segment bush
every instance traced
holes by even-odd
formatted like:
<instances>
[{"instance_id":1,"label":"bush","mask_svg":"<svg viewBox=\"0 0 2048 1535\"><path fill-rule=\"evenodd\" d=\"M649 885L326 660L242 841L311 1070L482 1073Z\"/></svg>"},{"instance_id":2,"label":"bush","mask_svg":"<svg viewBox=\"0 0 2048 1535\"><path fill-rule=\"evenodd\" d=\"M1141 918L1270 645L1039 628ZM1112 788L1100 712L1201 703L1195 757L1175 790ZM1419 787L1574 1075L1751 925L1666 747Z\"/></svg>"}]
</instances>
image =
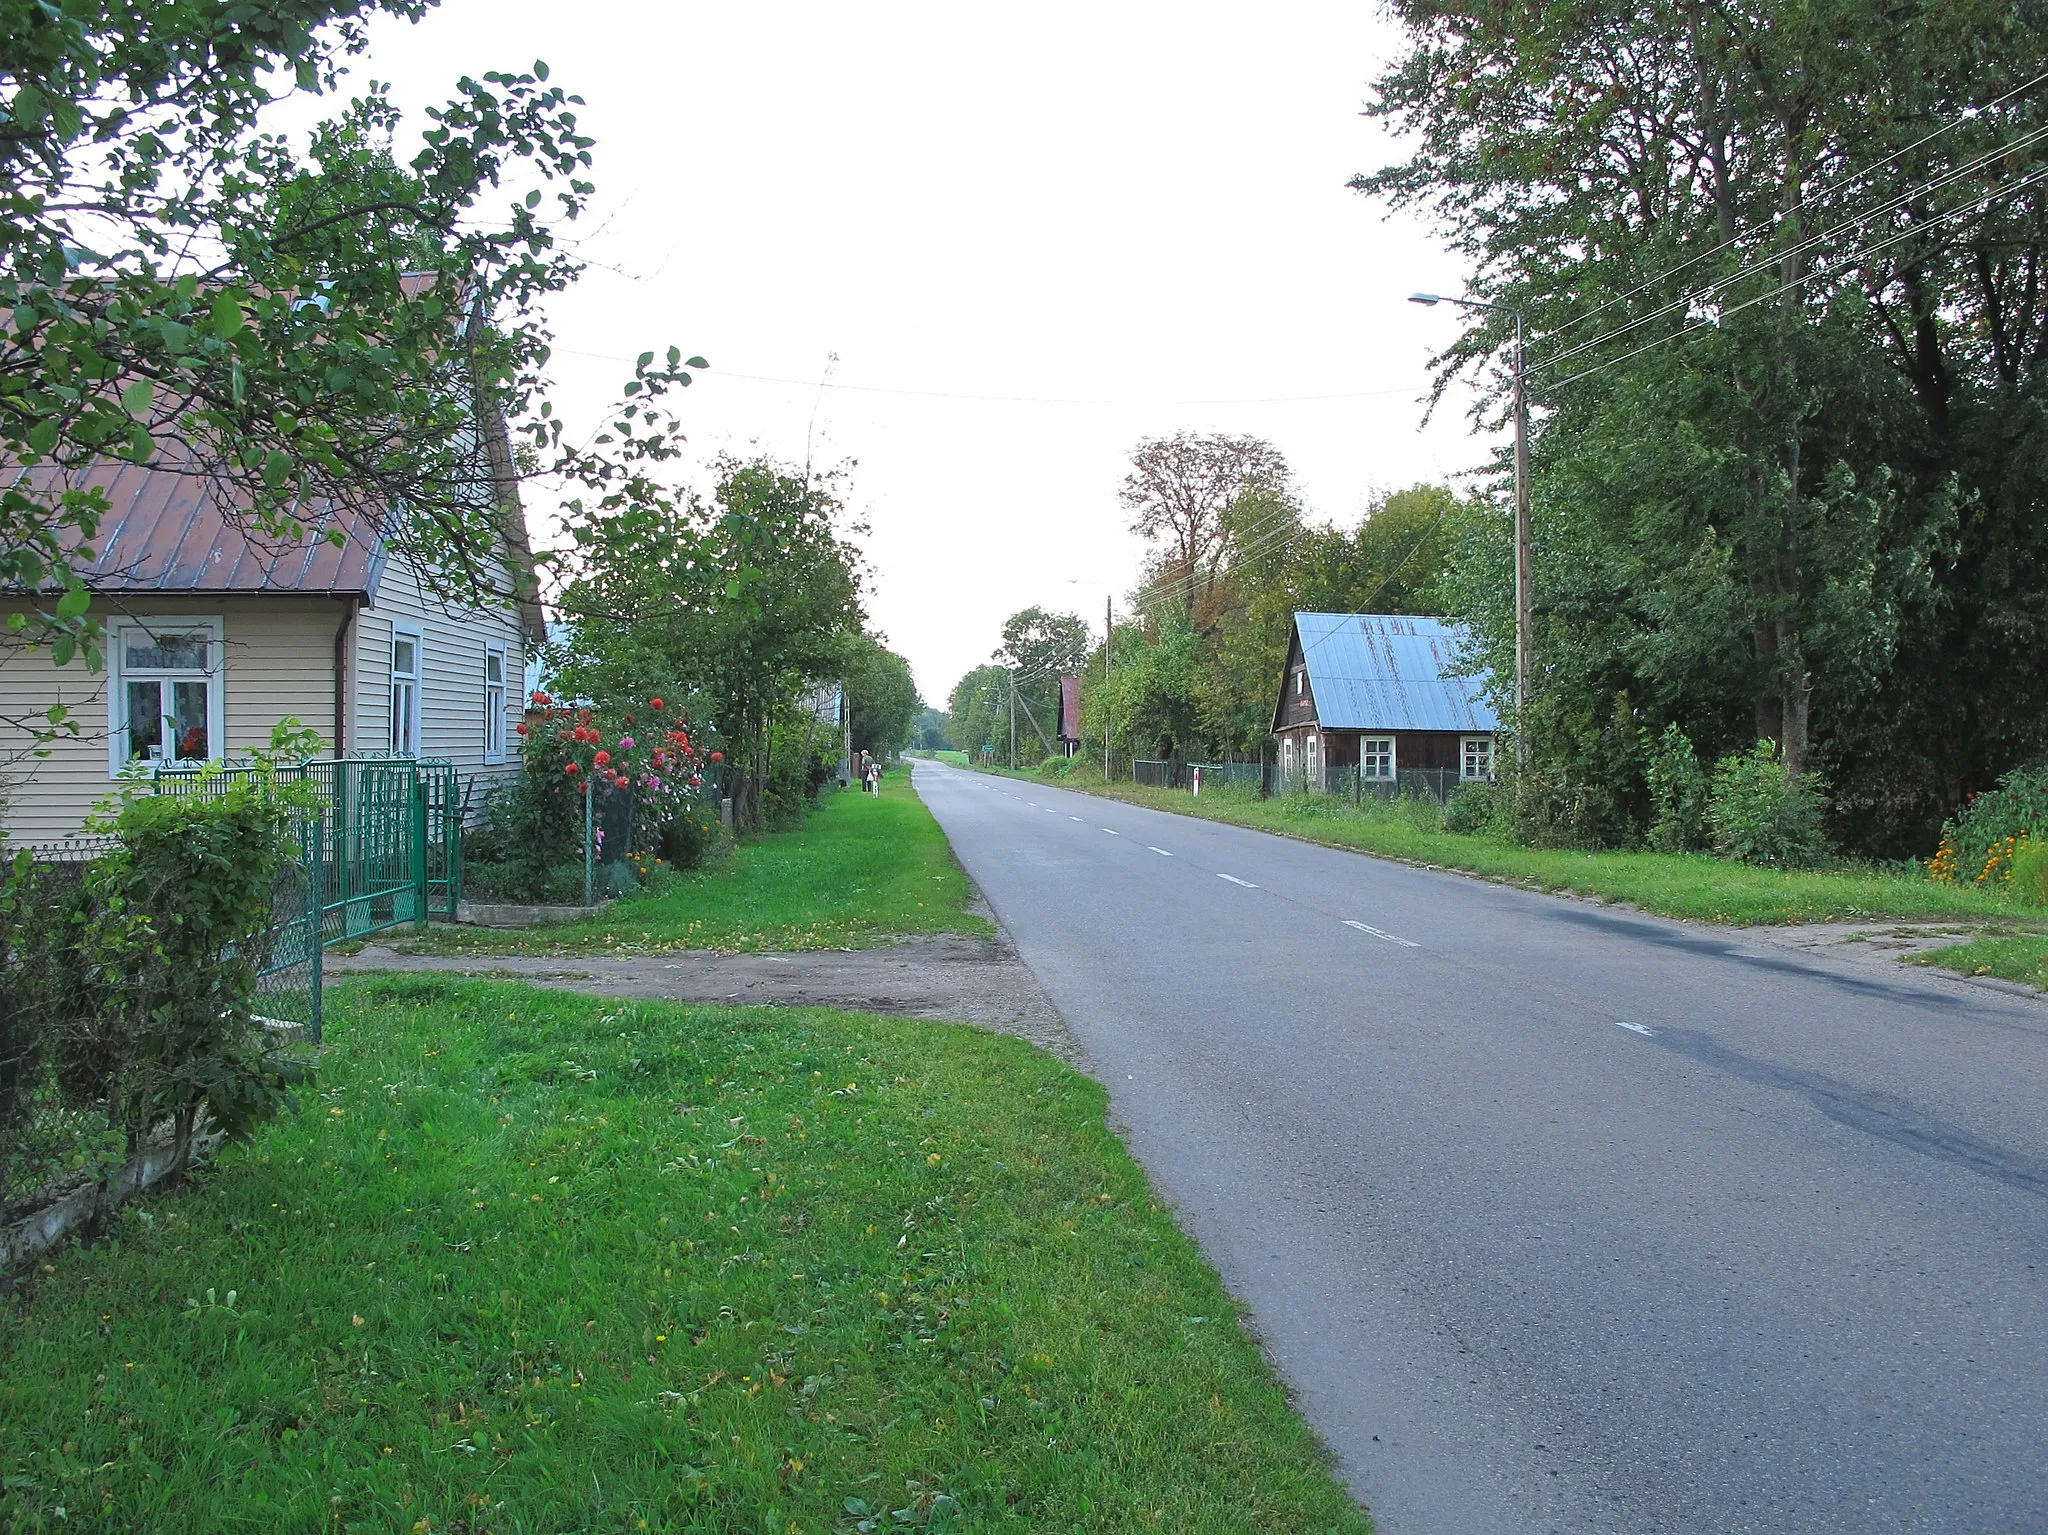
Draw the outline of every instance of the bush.
<instances>
[{"instance_id":1,"label":"bush","mask_svg":"<svg viewBox=\"0 0 2048 1535\"><path fill-rule=\"evenodd\" d=\"M1653 738L1644 733L1645 774L1652 804L1652 819L1647 836L1651 850L1664 853L1696 852L1706 845L1709 782L1689 739L1675 723L1668 723L1660 736Z\"/></svg>"},{"instance_id":2,"label":"bush","mask_svg":"<svg viewBox=\"0 0 2048 1535\"><path fill-rule=\"evenodd\" d=\"M1760 740L1750 752L1728 755L1717 764L1710 786L1706 815L1714 851L1722 857L1754 865L1808 867L1820 861L1828 851L1821 823L1826 803L1813 776L1789 774L1781 763L1775 743Z\"/></svg>"},{"instance_id":3,"label":"bush","mask_svg":"<svg viewBox=\"0 0 2048 1535\"><path fill-rule=\"evenodd\" d=\"M2008 773L1993 792L1971 796L1961 811L1944 824L1940 846L1928 869L1932 877L1943 882L1985 885L2001 882L2007 872L2006 864L2014 847L2023 839L2048 844L2048 765Z\"/></svg>"},{"instance_id":4,"label":"bush","mask_svg":"<svg viewBox=\"0 0 2048 1535\"><path fill-rule=\"evenodd\" d=\"M1461 835L1502 835L1511 829L1513 816L1512 797L1506 786L1495 783L1463 783L1451 792L1441 812L1442 830Z\"/></svg>"},{"instance_id":5,"label":"bush","mask_svg":"<svg viewBox=\"0 0 2048 1535\"><path fill-rule=\"evenodd\" d=\"M2030 837L2019 841L2010 859L2009 880L2015 898L2023 904L2038 907L2048 907L2048 836Z\"/></svg>"}]
</instances>

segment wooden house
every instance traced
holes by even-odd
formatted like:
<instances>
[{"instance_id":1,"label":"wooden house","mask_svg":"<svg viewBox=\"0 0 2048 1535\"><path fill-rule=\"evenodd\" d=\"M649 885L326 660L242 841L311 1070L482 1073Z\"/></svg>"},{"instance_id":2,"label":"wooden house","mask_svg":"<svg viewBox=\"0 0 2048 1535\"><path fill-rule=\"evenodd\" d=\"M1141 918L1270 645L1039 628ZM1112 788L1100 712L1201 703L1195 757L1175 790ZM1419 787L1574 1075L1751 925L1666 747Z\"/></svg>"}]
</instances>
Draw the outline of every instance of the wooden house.
<instances>
[{"instance_id":1,"label":"wooden house","mask_svg":"<svg viewBox=\"0 0 2048 1535\"><path fill-rule=\"evenodd\" d=\"M1463 659L1470 635L1463 625L1437 617L1296 612L1271 729L1278 743L1281 782L1315 791L1327 790L1340 770L1357 769L1361 785L1423 783L1440 792L1454 782L1491 779L1498 722L1483 693L1488 678Z\"/></svg>"},{"instance_id":2,"label":"wooden house","mask_svg":"<svg viewBox=\"0 0 2048 1535\"><path fill-rule=\"evenodd\" d=\"M467 602L444 602L362 515L329 500L293 508L306 536L285 546L263 542L242 527L229 490L188 459L166 458L147 468L112 460L91 466L80 481L103 489L110 509L80 567L104 632L105 667L95 673L77 659L58 667L48 649L0 644L0 844L34 845L72 837L130 763L181 765L230 760L268 742L273 726L288 716L317 731L337 756L414 756L452 761L472 801L488 783L518 772L523 671L544 636L523 515L511 476L502 476L492 591ZM61 705L80 727L32 755L16 722L40 717ZM30 601L26 594L0 592L0 626Z\"/></svg>"}]
</instances>

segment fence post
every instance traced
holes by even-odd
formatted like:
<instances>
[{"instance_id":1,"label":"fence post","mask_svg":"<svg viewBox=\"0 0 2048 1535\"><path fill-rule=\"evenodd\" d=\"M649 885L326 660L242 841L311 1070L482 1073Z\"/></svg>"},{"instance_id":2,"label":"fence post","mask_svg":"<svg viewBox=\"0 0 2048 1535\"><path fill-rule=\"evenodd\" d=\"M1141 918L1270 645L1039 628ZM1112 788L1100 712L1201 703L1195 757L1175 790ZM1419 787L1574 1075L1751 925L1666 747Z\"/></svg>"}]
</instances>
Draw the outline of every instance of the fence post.
<instances>
[{"instance_id":1,"label":"fence post","mask_svg":"<svg viewBox=\"0 0 2048 1535\"><path fill-rule=\"evenodd\" d=\"M349 900L350 891L347 852L349 840L349 764L344 760L337 760L335 768L333 802L335 822L334 833L335 889L342 920L343 934L347 935L352 909Z\"/></svg>"},{"instance_id":2,"label":"fence post","mask_svg":"<svg viewBox=\"0 0 2048 1535\"><path fill-rule=\"evenodd\" d=\"M316 807L312 816L307 869L307 926L308 930L309 1004L308 1028L311 1041L318 1044L322 1038L324 969L324 809Z\"/></svg>"},{"instance_id":3,"label":"fence post","mask_svg":"<svg viewBox=\"0 0 2048 1535\"><path fill-rule=\"evenodd\" d=\"M413 868L411 872L415 899L415 928L423 932L429 923L429 867L427 857L428 818L424 776L416 763L410 772L411 794Z\"/></svg>"},{"instance_id":4,"label":"fence post","mask_svg":"<svg viewBox=\"0 0 2048 1535\"><path fill-rule=\"evenodd\" d=\"M592 797L590 784L587 780L582 783L584 810L584 904L588 908L594 904L594 862Z\"/></svg>"},{"instance_id":5,"label":"fence post","mask_svg":"<svg viewBox=\"0 0 2048 1535\"><path fill-rule=\"evenodd\" d=\"M461 873L462 835L462 803L454 792L455 779L452 771L445 781L445 833L448 894L445 916L452 923L457 919Z\"/></svg>"}]
</instances>

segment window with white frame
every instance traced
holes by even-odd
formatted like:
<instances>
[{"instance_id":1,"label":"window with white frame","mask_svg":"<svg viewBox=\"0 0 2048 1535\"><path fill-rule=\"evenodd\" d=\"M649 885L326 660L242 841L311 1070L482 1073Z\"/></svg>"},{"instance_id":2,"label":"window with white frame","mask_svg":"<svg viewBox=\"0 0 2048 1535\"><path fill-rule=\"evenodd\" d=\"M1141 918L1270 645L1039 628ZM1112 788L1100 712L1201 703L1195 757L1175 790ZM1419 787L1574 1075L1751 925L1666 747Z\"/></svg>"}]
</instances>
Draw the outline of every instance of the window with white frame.
<instances>
[{"instance_id":1,"label":"window with white frame","mask_svg":"<svg viewBox=\"0 0 2048 1535\"><path fill-rule=\"evenodd\" d=\"M1476 780L1490 780L1493 776L1493 737L1486 735L1464 737L1462 742L1461 765L1461 779L1469 781Z\"/></svg>"},{"instance_id":2,"label":"window with white frame","mask_svg":"<svg viewBox=\"0 0 2048 1535\"><path fill-rule=\"evenodd\" d=\"M487 644L484 655L484 760L488 763L503 763L506 759L506 653L503 646Z\"/></svg>"},{"instance_id":3,"label":"window with white frame","mask_svg":"<svg viewBox=\"0 0 2048 1535\"><path fill-rule=\"evenodd\" d=\"M118 619L110 627L109 772L118 773L131 762L201 763L221 756L224 721L222 620L215 618Z\"/></svg>"},{"instance_id":4,"label":"window with white frame","mask_svg":"<svg viewBox=\"0 0 2048 1535\"><path fill-rule=\"evenodd\" d=\"M1395 776L1395 744L1393 736L1362 736L1360 743L1360 777L1366 780L1392 780Z\"/></svg>"},{"instance_id":5,"label":"window with white frame","mask_svg":"<svg viewBox=\"0 0 2048 1535\"><path fill-rule=\"evenodd\" d=\"M419 629L394 625L391 638L389 751L396 756L418 756L420 741L421 689L423 673L423 635Z\"/></svg>"},{"instance_id":6,"label":"window with white frame","mask_svg":"<svg viewBox=\"0 0 2048 1535\"><path fill-rule=\"evenodd\" d=\"M1305 667L1296 671L1295 675L1297 700L1306 699L1306 676Z\"/></svg>"}]
</instances>

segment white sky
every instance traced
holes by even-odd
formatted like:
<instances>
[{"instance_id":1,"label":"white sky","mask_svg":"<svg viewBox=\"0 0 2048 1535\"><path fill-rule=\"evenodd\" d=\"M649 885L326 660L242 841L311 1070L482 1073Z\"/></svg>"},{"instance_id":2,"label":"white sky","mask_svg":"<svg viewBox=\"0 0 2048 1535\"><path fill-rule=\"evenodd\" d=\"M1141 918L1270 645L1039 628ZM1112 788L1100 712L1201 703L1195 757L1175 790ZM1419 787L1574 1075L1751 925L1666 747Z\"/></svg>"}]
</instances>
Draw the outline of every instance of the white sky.
<instances>
[{"instance_id":1,"label":"white sky","mask_svg":"<svg viewBox=\"0 0 2048 1535\"><path fill-rule=\"evenodd\" d=\"M1379 128L1359 116L1367 82L1401 39L1365 4L1052 4L1007 8L931 4L661 3L657 0L447 0L422 25L382 24L354 76L387 80L407 113L445 97L460 74L548 61L553 81L586 98L599 195L578 251L593 267L555 306L557 403L572 424L593 422L639 351L677 345L713 364L681 406L701 455L763 449L796 462L853 460L853 504L871 526L872 617L935 704L994 649L1004 617L1033 602L1100 620L1105 596L1132 586L1141 553L1115 497L1134 442L1180 428L1260 433L1286 452L1314 514L1351 524L1373 493L1475 467L1486 451L1455 402L1422 430L1427 357L1457 333L1457 311L1404 303L1414 289L1458 292L1459 265L1414 221L1389 217L1343 183L1391 157Z\"/></svg>"}]
</instances>

